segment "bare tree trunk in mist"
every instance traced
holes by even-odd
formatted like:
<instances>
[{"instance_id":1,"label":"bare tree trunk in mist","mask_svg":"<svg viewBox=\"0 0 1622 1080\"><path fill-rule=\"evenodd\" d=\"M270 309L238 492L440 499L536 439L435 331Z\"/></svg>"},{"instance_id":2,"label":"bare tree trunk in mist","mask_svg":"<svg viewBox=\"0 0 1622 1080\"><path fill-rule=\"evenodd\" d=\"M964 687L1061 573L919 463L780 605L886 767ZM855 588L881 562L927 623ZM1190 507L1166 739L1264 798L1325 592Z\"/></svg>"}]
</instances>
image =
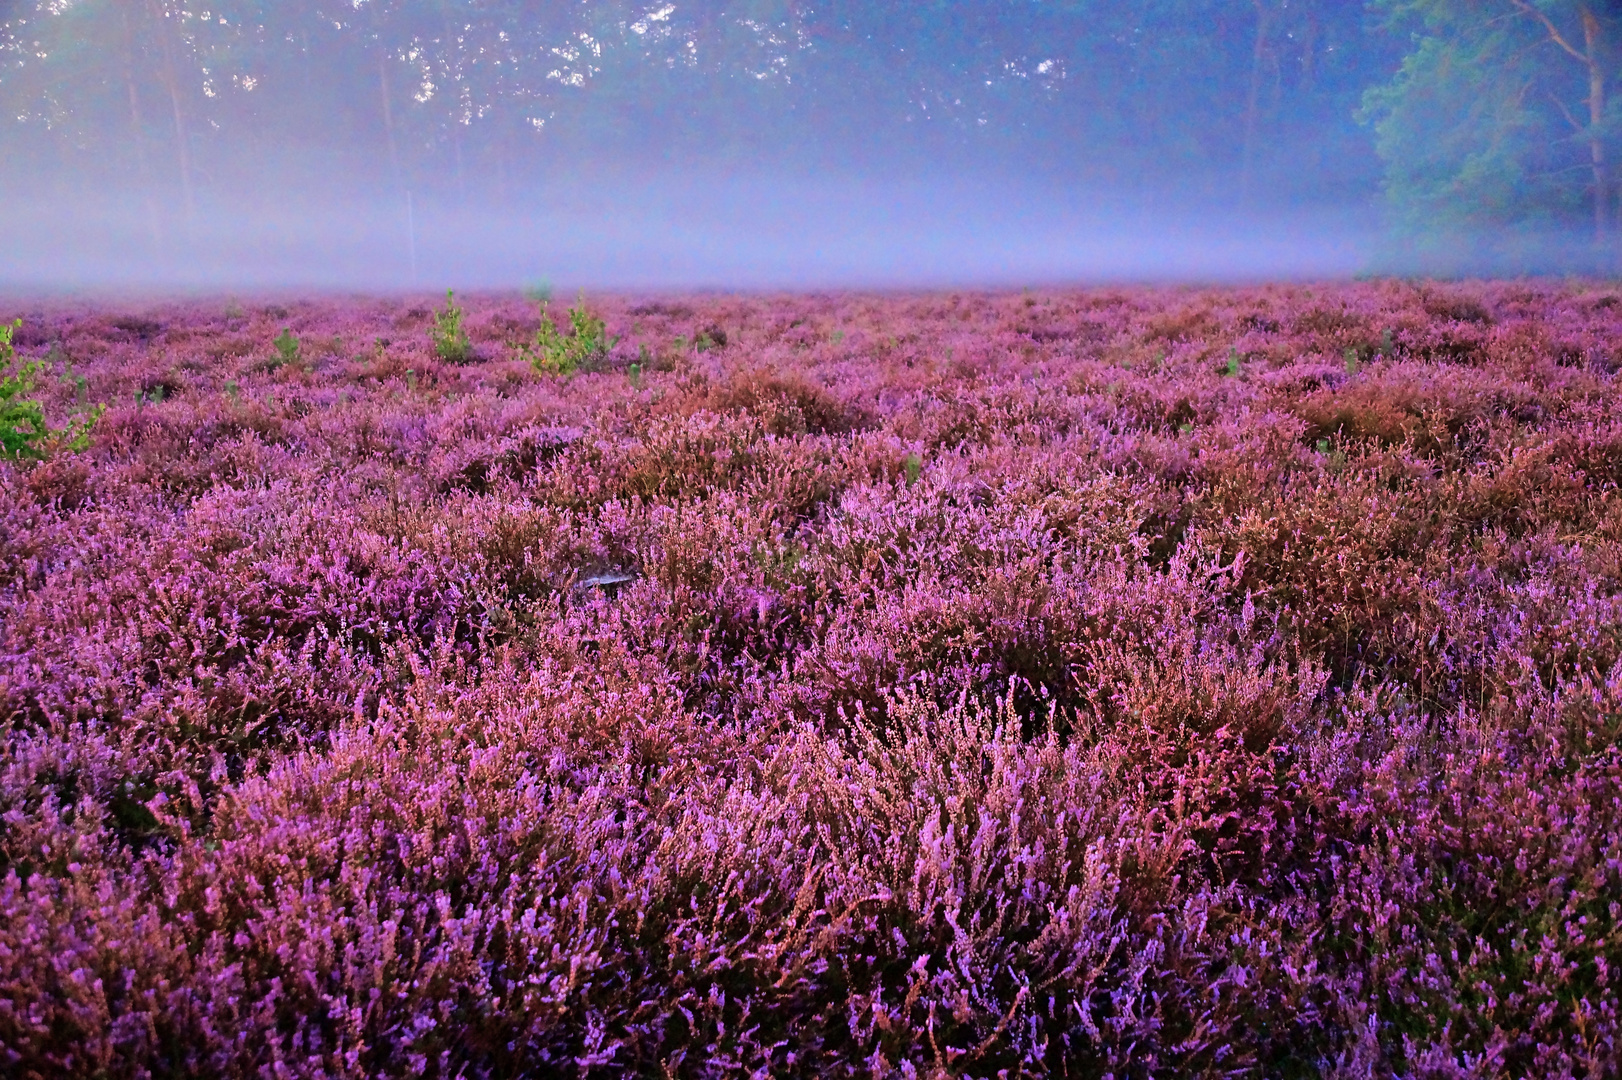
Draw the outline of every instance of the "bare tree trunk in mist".
<instances>
[{"instance_id":1,"label":"bare tree trunk in mist","mask_svg":"<svg viewBox=\"0 0 1622 1080\"><path fill-rule=\"evenodd\" d=\"M461 123L459 118L453 116L453 149L457 181L459 203L465 206L467 202L467 196L462 142L460 130Z\"/></svg>"},{"instance_id":2,"label":"bare tree trunk in mist","mask_svg":"<svg viewBox=\"0 0 1622 1080\"><path fill-rule=\"evenodd\" d=\"M383 120L390 163L394 181L397 187L404 187L392 113L392 94L388 76L386 50L380 49L378 56L379 85Z\"/></svg>"},{"instance_id":3,"label":"bare tree trunk in mist","mask_svg":"<svg viewBox=\"0 0 1622 1080\"><path fill-rule=\"evenodd\" d=\"M1589 144L1593 175L1596 245L1609 256L1611 227L1610 216L1610 187L1606 153L1602 132L1606 103L1605 72L1601 55L1602 48L1600 24L1592 9L1584 4L1581 10L1584 30L1586 59L1589 78L1589 95L1588 100L1590 117Z\"/></svg>"},{"instance_id":4,"label":"bare tree trunk in mist","mask_svg":"<svg viewBox=\"0 0 1622 1080\"><path fill-rule=\"evenodd\" d=\"M379 37L378 60L378 83L382 115L392 177L397 196L403 194L405 200L408 252L412 285L416 285L417 271L415 228L415 217L412 193L405 183L398 147L393 112L392 99L393 95L388 71L389 51L382 43L382 28L380 23L373 21Z\"/></svg>"},{"instance_id":5,"label":"bare tree trunk in mist","mask_svg":"<svg viewBox=\"0 0 1622 1080\"><path fill-rule=\"evenodd\" d=\"M1270 14L1264 0L1254 0L1257 16L1257 20L1245 119L1240 180L1240 195L1242 200L1248 201L1251 187L1259 116L1260 93L1270 25Z\"/></svg>"},{"instance_id":6,"label":"bare tree trunk in mist","mask_svg":"<svg viewBox=\"0 0 1622 1080\"><path fill-rule=\"evenodd\" d=\"M454 100L451 118L452 125L451 130L459 202L465 207L467 201L466 184L461 130L462 124L460 112L462 105L459 93ZM449 5L442 5L441 10L445 28L447 49L452 50L458 72L460 71L461 51L460 41L451 21L451 11ZM460 79L456 79L459 89Z\"/></svg>"},{"instance_id":7,"label":"bare tree trunk in mist","mask_svg":"<svg viewBox=\"0 0 1622 1080\"><path fill-rule=\"evenodd\" d=\"M165 5L158 0L148 0L148 12L158 25L163 52L163 79L171 100L176 138L178 165L188 228L194 223L196 212L188 138L175 63L173 37Z\"/></svg>"},{"instance_id":8,"label":"bare tree trunk in mist","mask_svg":"<svg viewBox=\"0 0 1622 1080\"><path fill-rule=\"evenodd\" d=\"M495 147L496 161L496 197L499 204L505 205L510 200L511 192L509 169L509 153L508 144L510 136L504 132L496 141Z\"/></svg>"},{"instance_id":9,"label":"bare tree trunk in mist","mask_svg":"<svg viewBox=\"0 0 1622 1080\"><path fill-rule=\"evenodd\" d=\"M133 140L135 146L139 176L148 224L156 255L163 256L164 240L160 218L154 197L152 172L147 152L144 120L141 113L138 89L134 75L134 37L130 21L129 4L121 4L120 9L124 39L124 73L127 91Z\"/></svg>"},{"instance_id":10,"label":"bare tree trunk in mist","mask_svg":"<svg viewBox=\"0 0 1622 1080\"><path fill-rule=\"evenodd\" d=\"M1316 10L1309 10L1301 42L1302 53L1301 68L1301 91L1311 94L1316 88L1317 62L1316 50L1319 25Z\"/></svg>"}]
</instances>

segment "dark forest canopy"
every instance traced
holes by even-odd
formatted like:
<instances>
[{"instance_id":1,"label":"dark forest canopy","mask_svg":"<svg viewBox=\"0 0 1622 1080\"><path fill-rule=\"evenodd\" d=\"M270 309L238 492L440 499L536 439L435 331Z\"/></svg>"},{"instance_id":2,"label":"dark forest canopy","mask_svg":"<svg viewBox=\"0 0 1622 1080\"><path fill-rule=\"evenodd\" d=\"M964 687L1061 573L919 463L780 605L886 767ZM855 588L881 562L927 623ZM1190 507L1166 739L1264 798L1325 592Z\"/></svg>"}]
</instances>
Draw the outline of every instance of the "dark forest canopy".
<instances>
[{"instance_id":1,"label":"dark forest canopy","mask_svg":"<svg viewBox=\"0 0 1622 1080\"><path fill-rule=\"evenodd\" d=\"M219 201L288 191L414 191L420 199L500 205L584 172L694 167L881 176L945 170L1005 171L1089 190L1149 192L1231 206L1374 202L1385 192L1395 224L1412 236L1491 235L1503 251L1553 232L1578 230L1609 252L1619 208L1616 81L1622 73L1622 14L1617 4L1566 0L1375 0L1367 6L1330 0L1092 0L884 3L751 0L536 2L502 0L48 0L0 5L0 167L13 191L122 193L161 231Z\"/></svg>"}]
</instances>

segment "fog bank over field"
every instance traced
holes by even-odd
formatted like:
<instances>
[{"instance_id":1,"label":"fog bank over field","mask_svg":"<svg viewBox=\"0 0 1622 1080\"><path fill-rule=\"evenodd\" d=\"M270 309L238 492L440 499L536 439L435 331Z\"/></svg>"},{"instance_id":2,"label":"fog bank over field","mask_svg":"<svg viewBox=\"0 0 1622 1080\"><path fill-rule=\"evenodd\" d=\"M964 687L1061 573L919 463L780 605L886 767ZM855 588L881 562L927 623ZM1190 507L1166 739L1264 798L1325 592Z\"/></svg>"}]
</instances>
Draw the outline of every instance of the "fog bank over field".
<instances>
[{"instance_id":1,"label":"fog bank over field","mask_svg":"<svg viewBox=\"0 0 1622 1080\"><path fill-rule=\"evenodd\" d=\"M185 231L156 241L138 206L88 200L68 212L46 200L0 210L0 227L14 239L0 254L0 284L9 289L124 289L509 287L544 280L565 287L626 289L1022 286L1064 281L1233 280L1346 276L1367 269L1379 246L1374 214L1342 207L1244 213L1091 198L1051 187L969 180L849 181L739 177L712 180L690 177L567 189L508 206L459 207L418 200L300 200L206 210Z\"/></svg>"},{"instance_id":2,"label":"fog bank over field","mask_svg":"<svg viewBox=\"0 0 1622 1080\"><path fill-rule=\"evenodd\" d=\"M1620 260L1622 109L1608 90L1622 79L1622 12L1578 0L1165 0L879 4L857 0L598 0L567 4L506 0L312 0L270 5L221 0L203 9L167 0L0 2L0 281L9 289L508 287L536 277L593 287L750 288L1334 277L1363 272L1479 273L1613 270Z\"/></svg>"}]
</instances>

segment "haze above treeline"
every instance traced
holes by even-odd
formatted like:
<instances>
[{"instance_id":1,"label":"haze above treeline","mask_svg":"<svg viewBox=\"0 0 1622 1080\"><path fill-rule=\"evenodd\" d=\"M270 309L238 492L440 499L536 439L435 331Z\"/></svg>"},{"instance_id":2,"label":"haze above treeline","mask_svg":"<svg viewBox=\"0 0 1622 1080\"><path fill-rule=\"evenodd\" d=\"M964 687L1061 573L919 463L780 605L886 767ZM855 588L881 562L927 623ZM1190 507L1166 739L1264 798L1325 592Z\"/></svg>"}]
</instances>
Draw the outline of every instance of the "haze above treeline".
<instances>
[{"instance_id":1,"label":"haze above treeline","mask_svg":"<svg viewBox=\"0 0 1622 1080\"><path fill-rule=\"evenodd\" d=\"M1614 266L1619 194L1611 174L1622 132L1613 86L1622 74L1622 5L1555 0L1091 0L960 3L608 2L57 0L0 4L0 230L0 280L14 285L113 282L401 284L456 275L478 285L537 275L604 284L752 284L1331 274L1383 269L1476 272L1607 270Z\"/></svg>"}]
</instances>

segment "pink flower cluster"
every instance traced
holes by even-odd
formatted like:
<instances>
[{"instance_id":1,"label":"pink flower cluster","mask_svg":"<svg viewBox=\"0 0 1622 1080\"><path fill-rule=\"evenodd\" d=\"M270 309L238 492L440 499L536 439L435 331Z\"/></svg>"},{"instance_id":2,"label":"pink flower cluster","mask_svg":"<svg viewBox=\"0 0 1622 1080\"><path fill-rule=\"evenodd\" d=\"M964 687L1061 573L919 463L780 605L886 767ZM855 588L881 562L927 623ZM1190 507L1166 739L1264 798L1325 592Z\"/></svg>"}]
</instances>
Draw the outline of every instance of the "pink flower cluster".
<instances>
[{"instance_id":1,"label":"pink flower cluster","mask_svg":"<svg viewBox=\"0 0 1622 1080\"><path fill-rule=\"evenodd\" d=\"M618 344L597 372L543 377L512 357L538 312L513 296L467 300L475 362L452 367L430 352L430 304L401 300L21 306L20 352L50 364L50 418L107 401L88 452L0 468L0 1072L12 1077L663 1076L1618 1076L1622 1056L1622 293L1593 283L1392 283L981 295L594 298Z\"/></svg>"}]
</instances>

